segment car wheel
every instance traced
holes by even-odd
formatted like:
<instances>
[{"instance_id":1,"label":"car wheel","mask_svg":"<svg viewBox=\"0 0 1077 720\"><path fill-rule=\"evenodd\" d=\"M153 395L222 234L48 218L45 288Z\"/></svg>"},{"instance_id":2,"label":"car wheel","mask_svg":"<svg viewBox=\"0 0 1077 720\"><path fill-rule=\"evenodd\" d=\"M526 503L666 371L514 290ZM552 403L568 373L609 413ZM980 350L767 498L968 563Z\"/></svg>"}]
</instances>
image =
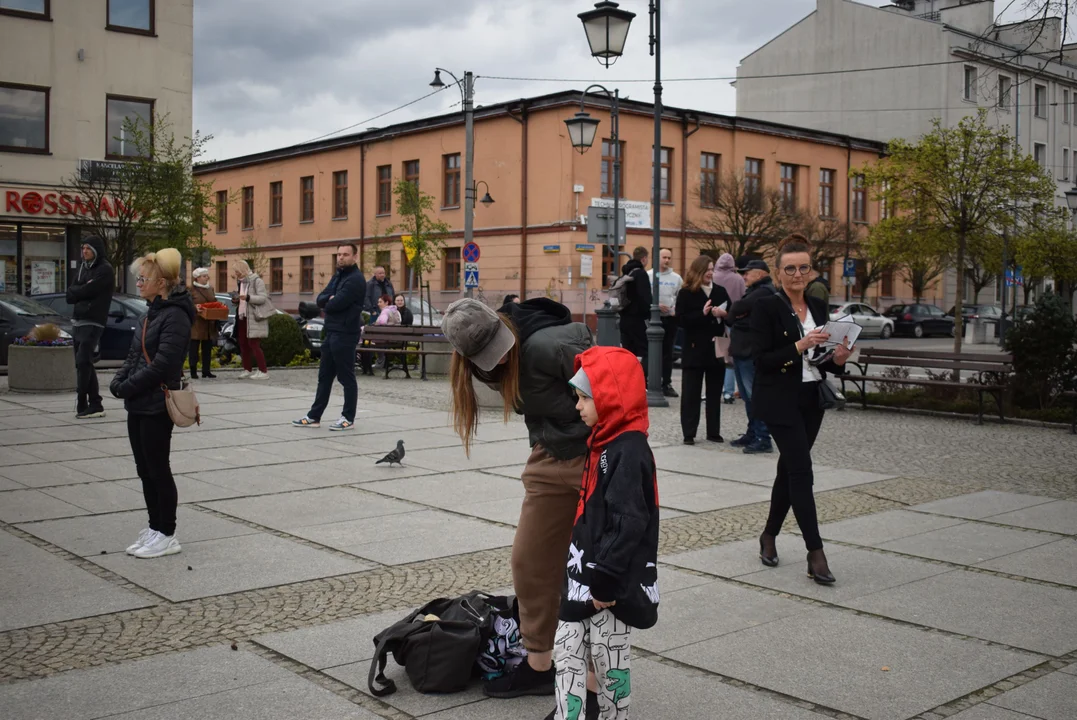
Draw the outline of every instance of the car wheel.
<instances>
[{"instance_id":1,"label":"car wheel","mask_svg":"<svg viewBox=\"0 0 1077 720\"><path fill-rule=\"evenodd\" d=\"M955 325L951 325L949 331L949 335L951 338L955 337L956 333L956 327Z\"/></svg>"},{"instance_id":2,"label":"car wheel","mask_svg":"<svg viewBox=\"0 0 1077 720\"><path fill-rule=\"evenodd\" d=\"M881 339L889 339L893 334L893 327L888 324L884 324L880 335Z\"/></svg>"},{"instance_id":3,"label":"car wheel","mask_svg":"<svg viewBox=\"0 0 1077 720\"><path fill-rule=\"evenodd\" d=\"M925 335L924 329L922 324L916 324L913 329L913 336L916 338L923 338Z\"/></svg>"}]
</instances>

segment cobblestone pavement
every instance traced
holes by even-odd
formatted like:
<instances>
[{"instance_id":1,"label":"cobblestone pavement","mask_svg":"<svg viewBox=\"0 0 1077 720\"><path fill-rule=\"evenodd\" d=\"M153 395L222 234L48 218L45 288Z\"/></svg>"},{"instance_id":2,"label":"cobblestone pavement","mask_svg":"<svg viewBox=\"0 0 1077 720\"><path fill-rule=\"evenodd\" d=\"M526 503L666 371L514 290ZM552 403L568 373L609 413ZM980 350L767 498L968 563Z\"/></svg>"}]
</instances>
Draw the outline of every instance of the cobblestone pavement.
<instances>
[{"instance_id":1,"label":"cobblestone pavement","mask_svg":"<svg viewBox=\"0 0 1077 720\"><path fill-rule=\"evenodd\" d=\"M0 572L13 580L0 595L0 717L66 717L22 712L43 678L75 685L88 668L108 668L119 677L147 664L227 645L306 682L374 718L475 718L503 716L476 698L418 701L414 693L378 700L364 692L370 636L355 637L356 649L329 666L308 656L327 639L305 636L417 606L429 598L510 586L509 553L526 432L517 419L502 429L499 413L487 413L470 461L464 458L445 422L446 382L359 377L362 407L356 435L295 431L284 422L303 413L315 383L313 370L282 370L259 387L221 380L205 389L206 424L195 432L178 430L173 465L181 473L181 531L192 533L181 556L137 562L115 551L140 523L140 495L127 455L121 412L110 404L107 421L76 425L64 399L0 394ZM694 701L675 713L678 694L739 693L715 702L752 705L736 717L941 718L990 703L992 711L1077 708L1077 626L1052 633L1034 620L1077 611L1077 439L1059 430L857 410L829 414L815 451L818 510L839 582L837 595L819 595L791 568L769 576L742 564L765 520L768 470L777 457L748 458L720 445L681 446L676 402L650 416L665 506L661 537L665 626L644 634L636 654L650 678L670 672L669 707L647 707L648 682L642 683L641 717L709 717ZM901 656L925 665L924 676L897 666L893 691L907 701L875 704L873 689L845 699L839 688L856 680L839 641L832 670L819 669L832 694L822 697L790 676L728 666L726 662L795 613L841 620L862 643L901 646ZM729 628L701 628L690 644L672 637L701 604L713 604ZM362 470L399 435L407 438L410 459L404 471ZM723 433L730 439L744 420L740 404L723 407ZM968 621L946 614L938 597L960 604L961 592L969 595ZM466 488L467 501L439 490L440 483ZM862 598L842 573L843 567L865 587ZM734 617L747 611L767 615L744 623ZM948 675L944 690L934 687L931 674ZM239 459L234 444L249 448L251 458ZM138 709L109 704L109 715ZM1062 693L1042 688L1069 679ZM1014 629L998 606L1012 607ZM800 630L786 638L795 647Z\"/></svg>"}]
</instances>

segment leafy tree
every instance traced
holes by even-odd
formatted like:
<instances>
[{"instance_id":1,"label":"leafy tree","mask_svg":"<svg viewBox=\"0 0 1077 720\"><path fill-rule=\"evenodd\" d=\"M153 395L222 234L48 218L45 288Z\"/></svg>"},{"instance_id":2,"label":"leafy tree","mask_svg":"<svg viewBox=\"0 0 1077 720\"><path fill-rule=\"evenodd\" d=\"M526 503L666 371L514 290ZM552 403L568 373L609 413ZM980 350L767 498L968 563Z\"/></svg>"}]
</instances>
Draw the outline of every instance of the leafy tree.
<instances>
[{"instance_id":1,"label":"leafy tree","mask_svg":"<svg viewBox=\"0 0 1077 720\"><path fill-rule=\"evenodd\" d=\"M1049 408L1063 391L1073 388L1077 377L1077 325L1067 303L1054 293L1046 293L1037 303L1027 322L1016 323L1007 334L1004 344L1007 351L1014 355L1015 387L1018 393L1024 393L1034 398L1040 408Z\"/></svg>"},{"instance_id":2,"label":"leafy tree","mask_svg":"<svg viewBox=\"0 0 1077 720\"><path fill-rule=\"evenodd\" d=\"M403 236L411 236L408 245L412 252L408 265L415 273L419 287L422 288L422 277L436 268L450 228L448 224L435 218L435 197L421 191L416 184L407 180L398 180L393 189L396 200L397 212L402 221L394 226L389 231L399 233Z\"/></svg>"},{"instance_id":3,"label":"leafy tree","mask_svg":"<svg viewBox=\"0 0 1077 720\"><path fill-rule=\"evenodd\" d=\"M764 255L775 248L778 242L803 224L802 215L797 212L789 213L785 207L780 192L774 189L757 189L740 174L732 172L720 178L708 211L699 223L690 223L688 230L696 240L702 254L720 255L728 252L736 258L746 255Z\"/></svg>"},{"instance_id":4,"label":"leafy tree","mask_svg":"<svg viewBox=\"0 0 1077 720\"><path fill-rule=\"evenodd\" d=\"M987 126L987 110L981 109L976 115L963 118L955 128L943 127L939 118L933 121L933 130L914 143L900 139L890 142L889 156L863 170L868 183L876 189L877 197L895 208L916 208L916 225L927 235L936 260L952 258L954 267L965 268L968 263L970 245L1014 222L1032 224L1038 213L1032 208L1053 207L1055 183L1031 157L1019 155L1012 149L1006 128L996 129ZM955 328L954 351L960 353L963 334L961 312L964 301L964 282L957 282L955 297ZM876 232L882 234L907 229L899 212L881 222Z\"/></svg>"},{"instance_id":5,"label":"leafy tree","mask_svg":"<svg viewBox=\"0 0 1077 720\"><path fill-rule=\"evenodd\" d=\"M1039 222L1022 229L1021 233L1015 240L1017 264L1021 264L1027 288L1032 288L1032 278L1052 277L1055 281L1056 291L1067 307L1071 307L1074 288L1077 283L1077 235L1067 227L1064 218L1068 210L1058 209L1041 217Z\"/></svg>"}]
</instances>

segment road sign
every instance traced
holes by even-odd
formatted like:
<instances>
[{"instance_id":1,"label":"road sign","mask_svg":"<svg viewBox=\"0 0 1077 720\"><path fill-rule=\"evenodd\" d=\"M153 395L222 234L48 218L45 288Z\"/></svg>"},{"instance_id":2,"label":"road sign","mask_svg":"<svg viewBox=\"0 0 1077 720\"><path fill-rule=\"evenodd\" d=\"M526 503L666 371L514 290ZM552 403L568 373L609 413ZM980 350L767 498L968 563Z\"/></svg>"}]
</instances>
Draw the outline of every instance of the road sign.
<instances>
[{"instance_id":1,"label":"road sign","mask_svg":"<svg viewBox=\"0 0 1077 720\"><path fill-rule=\"evenodd\" d=\"M1006 269L1006 283L1007 287L1023 286L1023 278L1021 266L1017 266L1016 271L1012 268Z\"/></svg>"},{"instance_id":2,"label":"road sign","mask_svg":"<svg viewBox=\"0 0 1077 720\"><path fill-rule=\"evenodd\" d=\"M472 262L467 262L464 267L464 284L465 288L474 288L479 286L479 268L477 264Z\"/></svg>"},{"instance_id":3,"label":"road sign","mask_svg":"<svg viewBox=\"0 0 1077 720\"><path fill-rule=\"evenodd\" d=\"M624 244L626 221L625 209L620 207L618 227L618 238L614 239L614 216L612 208L598 207L588 207L587 225L588 243L600 245Z\"/></svg>"},{"instance_id":4,"label":"road sign","mask_svg":"<svg viewBox=\"0 0 1077 720\"><path fill-rule=\"evenodd\" d=\"M464 247L462 252L464 261L468 263L475 263L479 261L480 257L480 249L477 243L473 242L469 242Z\"/></svg>"},{"instance_id":5,"label":"road sign","mask_svg":"<svg viewBox=\"0 0 1077 720\"><path fill-rule=\"evenodd\" d=\"M856 277L856 260L851 258L845 258L843 265L843 277Z\"/></svg>"}]
</instances>

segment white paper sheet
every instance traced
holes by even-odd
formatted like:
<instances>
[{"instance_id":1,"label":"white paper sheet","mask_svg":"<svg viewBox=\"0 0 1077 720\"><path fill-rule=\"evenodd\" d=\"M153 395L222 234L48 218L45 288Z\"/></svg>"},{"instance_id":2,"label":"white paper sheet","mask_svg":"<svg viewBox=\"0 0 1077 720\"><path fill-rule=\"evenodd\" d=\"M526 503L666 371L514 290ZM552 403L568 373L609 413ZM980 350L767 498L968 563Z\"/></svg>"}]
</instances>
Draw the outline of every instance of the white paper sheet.
<instances>
[{"instance_id":1,"label":"white paper sheet","mask_svg":"<svg viewBox=\"0 0 1077 720\"><path fill-rule=\"evenodd\" d=\"M833 347L843 343L846 347L851 349L860 335L863 328L850 319L848 320L843 318L837 321L829 321L823 328L824 332L830 336L824 347Z\"/></svg>"}]
</instances>

